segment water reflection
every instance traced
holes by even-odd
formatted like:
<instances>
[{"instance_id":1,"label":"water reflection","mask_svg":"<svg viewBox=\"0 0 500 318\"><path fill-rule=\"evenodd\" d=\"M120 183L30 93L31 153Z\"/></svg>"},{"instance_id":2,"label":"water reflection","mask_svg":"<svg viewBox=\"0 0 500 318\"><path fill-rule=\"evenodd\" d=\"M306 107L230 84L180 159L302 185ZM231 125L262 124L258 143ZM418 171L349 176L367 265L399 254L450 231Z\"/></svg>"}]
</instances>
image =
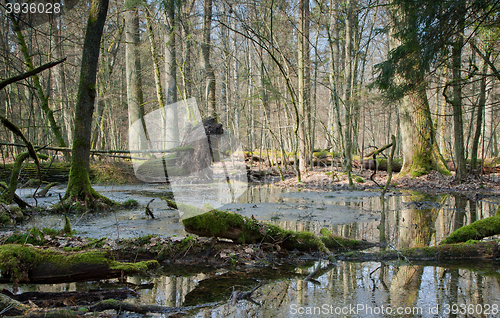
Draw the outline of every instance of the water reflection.
<instances>
[{"instance_id":1,"label":"water reflection","mask_svg":"<svg viewBox=\"0 0 500 318\"><path fill-rule=\"evenodd\" d=\"M338 264L316 263L304 268L214 270L197 273L178 275L171 275L171 269L166 269L164 274L151 280L139 277L128 277L127 282L128 286L144 287L137 289L140 296L126 301L141 304L155 304L167 306L187 306L218 301L221 305L190 313L195 317L413 317L499 317L500 303L499 264L489 263L448 264L442 267L426 264L411 264L399 262L367 262L363 263L339 262ZM22 291L39 291L86 290L92 288L104 288L104 283L74 283L54 285L27 285L21 286ZM262 281L266 283L253 294L253 298L260 306L248 301L239 301L235 306L230 303L230 295L234 289L248 291ZM308 274L319 266L323 268L313 282L304 280ZM139 317L125 314L119 317ZM154 317L165 317L158 314Z\"/></svg>"},{"instance_id":2,"label":"water reflection","mask_svg":"<svg viewBox=\"0 0 500 318\"><path fill-rule=\"evenodd\" d=\"M171 269L166 269L165 273L152 279L137 277L128 278L128 282L141 287L138 291L140 298L127 300L134 303L170 306L184 306L220 301L224 304L214 308L205 308L193 315L197 317L321 317L500 317L500 274L498 261L458 264L396 262L340 262L336 264L315 263L303 268L242 268L231 270L206 270L202 272L174 274ZM411 192L381 196L372 192L289 192L273 187L262 186L249 188L245 195L226 209L273 223L287 229L312 231L318 233L322 227L328 227L333 233L349 238L362 239L372 242L386 242L386 248L397 249L435 245L455 230L476 220L494 215L498 204L492 200L471 200L459 195L433 195ZM21 291L34 290L85 290L91 288L102 287L102 283L75 283L55 285L21 285ZM230 304L229 297L234 289L246 291L260 283L265 282L253 297L261 306L245 301L240 301L234 306ZM304 280L318 265L322 268L313 282ZM154 223L154 227L162 228L161 235L169 236L169 227ZM169 221L180 227L177 219L170 216ZM143 202L147 200L147 192L141 193ZM121 230L127 225L124 219Z\"/></svg>"}]
</instances>

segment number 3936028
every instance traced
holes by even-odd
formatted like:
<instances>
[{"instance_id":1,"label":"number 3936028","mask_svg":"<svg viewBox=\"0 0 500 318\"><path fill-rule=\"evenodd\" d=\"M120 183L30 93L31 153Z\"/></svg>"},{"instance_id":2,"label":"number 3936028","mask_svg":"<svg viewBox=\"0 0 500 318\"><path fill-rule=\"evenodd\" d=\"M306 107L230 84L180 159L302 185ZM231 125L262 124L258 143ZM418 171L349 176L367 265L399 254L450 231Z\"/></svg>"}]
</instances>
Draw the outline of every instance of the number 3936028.
<instances>
[{"instance_id":1,"label":"number 3936028","mask_svg":"<svg viewBox=\"0 0 500 318\"><path fill-rule=\"evenodd\" d=\"M45 14L60 14L62 7L61 3L53 3L33 2L27 3L29 2L6 2L5 7L6 13L12 13L17 14L22 13L27 14L29 13L34 14L38 13Z\"/></svg>"}]
</instances>

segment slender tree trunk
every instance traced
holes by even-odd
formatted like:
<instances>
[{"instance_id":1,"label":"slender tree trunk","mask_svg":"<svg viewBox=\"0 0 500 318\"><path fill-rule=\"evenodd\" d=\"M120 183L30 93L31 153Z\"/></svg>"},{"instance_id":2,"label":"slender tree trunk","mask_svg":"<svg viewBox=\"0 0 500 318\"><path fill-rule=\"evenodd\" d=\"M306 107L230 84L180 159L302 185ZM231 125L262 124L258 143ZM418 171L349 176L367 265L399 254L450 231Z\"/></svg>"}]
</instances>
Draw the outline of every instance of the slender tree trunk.
<instances>
[{"instance_id":1,"label":"slender tree trunk","mask_svg":"<svg viewBox=\"0 0 500 318\"><path fill-rule=\"evenodd\" d=\"M298 150L299 169L302 175L306 172L307 168L307 116L307 112L309 105L309 97L307 85L309 84L311 78L307 74L309 70L307 66L308 60L307 62L309 47L309 28L308 26L309 22L308 18L309 12L309 0L300 0L299 5L298 44L298 112L299 118L298 143L299 141Z\"/></svg>"},{"instance_id":2,"label":"slender tree trunk","mask_svg":"<svg viewBox=\"0 0 500 318\"><path fill-rule=\"evenodd\" d=\"M159 108L165 107L165 101L161 79L160 64L159 57L157 52L155 38L153 29L151 13L150 14L149 8L145 8L144 12L145 12L147 27L147 33L150 44L151 55L153 63L155 83L158 103Z\"/></svg>"},{"instance_id":3,"label":"slender tree trunk","mask_svg":"<svg viewBox=\"0 0 500 318\"><path fill-rule=\"evenodd\" d=\"M86 205L95 206L95 199L99 198L105 200L108 205L111 201L99 195L91 186L89 176L89 167L90 145L92 116L96 94L96 79L99 55L100 53L100 43L104 25L106 19L108 4L109 0L93 0L91 5L89 19L88 19L82 54L80 77L77 96L75 114L75 124L71 166L65 198L71 201L75 200L84 201Z\"/></svg>"},{"instance_id":4,"label":"slender tree trunk","mask_svg":"<svg viewBox=\"0 0 500 318\"><path fill-rule=\"evenodd\" d=\"M210 62L211 29L212 11L213 3L212 5L212 0L204 0L203 25L203 39L201 45L201 61L205 74L206 85L205 90L206 109L210 117L217 118L216 100L215 91L215 74Z\"/></svg>"},{"instance_id":5,"label":"slender tree trunk","mask_svg":"<svg viewBox=\"0 0 500 318\"><path fill-rule=\"evenodd\" d=\"M461 57L463 44L463 40L462 33L464 28L462 23L460 23L459 30L460 34L457 34L453 47L452 52L453 82L453 100L452 104L453 108L454 128L454 139L456 163L456 179L460 182L466 177L467 173L466 163L465 159L463 122L462 101L462 90L461 67L462 61Z\"/></svg>"},{"instance_id":6,"label":"slender tree trunk","mask_svg":"<svg viewBox=\"0 0 500 318\"><path fill-rule=\"evenodd\" d=\"M127 103L128 105L129 139L129 149L144 149L148 146L145 139L148 139L147 132L144 120L144 111L142 85L140 55L139 47L140 43L138 10L136 6L132 7L127 7L129 2L125 1L126 10L124 14L125 18L126 62ZM134 123L139 122L143 125L136 124L136 130L132 131Z\"/></svg>"},{"instance_id":7,"label":"slender tree trunk","mask_svg":"<svg viewBox=\"0 0 500 318\"><path fill-rule=\"evenodd\" d=\"M62 111L63 130L65 134L67 143L70 144L72 141L73 128L72 119L73 115L69 105L69 101L68 92L66 84L66 68L64 64L59 66L55 72L56 72L55 80L59 91L59 104ZM56 40L55 47L55 51L57 59L61 59L65 57L63 50L62 40ZM59 31L62 27L62 19L58 18L59 27L54 28L57 36L60 37L60 31ZM70 159L69 153L64 153L65 159Z\"/></svg>"},{"instance_id":8,"label":"slender tree trunk","mask_svg":"<svg viewBox=\"0 0 500 318\"><path fill-rule=\"evenodd\" d=\"M167 82L166 80L167 92L167 103L165 123L166 140L167 140L166 148L173 148L178 146L180 142L179 138L178 119L178 112L176 104L177 100L177 71L176 48L176 38L175 1L168 1L165 16L167 24L167 32L165 38L165 67Z\"/></svg>"},{"instance_id":9,"label":"slender tree trunk","mask_svg":"<svg viewBox=\"0 0 500 318\"><path fill-rule=\"evenodd\" d=\"M107 104L106 102L109 82L113 73L114 67L122 36L124 27L123 23L113 38L115 39L106 50L103 43L101 47L102 53L103 56L106 52L111 56L107 59L101 58L101 64L99 88L99 94L96 113L97 113L97 117L95 121L92 139L91 149L96 149L99 139L101 140L100 145L100 149L104 149L105 142L104 139L104 126L105 128L104 114Z\"/></svg>"},{"instance_id":10,"label":"slender tree trunk","mask_svg":"<svg viewBox=\"0 0 500 318\"><path fill-rule=\"evenodd\" d=\"M478 170L478 154L479 144L481 133L483 126L482 124L483 120L483 115L485 107L486 99L486 84L487 78L486 74L488 69L488 65L486 59L489 59L490 53L488 50L486 58L483 63L483 69L482 73L484 74L480 82L480 92L479 99L477 107L476 127L471 153L471 168L474 173L478 173L477 168Z\"/></svg>"},{"instance_id":11,"label":"slender tree trunk","mask_svg":"<svg viewBox=\"0 0 500 318\"><path fill-rule=\"evenodd\" d=\"M184 38L184 61L183 66L180 70L180 74L182 77L183 90L183 94L182 98L186 99L192 96L192 91L192 45L193 47L192 26L191 18L190 16L194 6L196 0L191 0L190 2L186 3L185 10L182 10L183 15L183 19L180 20L182 27Z\"/></svg>"},{"instance_id":12,"label":"slender tree trunk","mask_svg":"<svg viewBox=\"0 0 500 318\"><path fill-rule=\"evenodd\" d=\"M345 43L345 72L344 97L343 95L345 110L345 122L346 128L344 133L345 139L345 154L346 170L350 186L353 186L352 173L352 150L353 142L352 137L353 137L352 102L352 82L354 62L352 53L353 49L352 40L354 36L353 31L353 10L355 5L354 0L346 0L347 12Z\"/></svg>"}]
</instances>

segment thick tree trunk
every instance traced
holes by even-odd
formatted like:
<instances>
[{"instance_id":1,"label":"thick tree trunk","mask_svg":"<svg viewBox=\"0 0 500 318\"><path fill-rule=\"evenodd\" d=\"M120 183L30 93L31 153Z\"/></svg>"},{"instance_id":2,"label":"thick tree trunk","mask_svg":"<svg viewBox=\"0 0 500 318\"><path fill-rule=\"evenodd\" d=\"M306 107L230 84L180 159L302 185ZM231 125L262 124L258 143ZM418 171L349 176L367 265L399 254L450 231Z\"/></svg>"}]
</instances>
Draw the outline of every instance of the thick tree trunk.
<instances>
[{"instance_id":1,"label":"thick tree trunk","mask_svg":"<svg viewBox=\"0 0 500 318\"><path fill-rule=\"evenodd\" d=\"M77 97L75 115L75 124L71 167L67 189L65 195L65 199L84 201L86 205L95 205L95 199L100 198L109 204L110 200L99 195L91 186L89 176L90 143L93 111L96 94L96 79L98 62L100 50L100 42L107 13L109 0L93 0L91 6L83 48L79 83Z\"/></svg>"},{"instance_id":2,"label":"thick tree trunk","mask_svg":"<svg viewBox=\"0 0 500 318\"><path fill-rule=\"evenodd\" d=\"M413 177L417 177L428 173L432 170L436 170L445 173L449 173L436 142L435 137L434 127L432 123L431 115L427 97L425 90L422 89L408 93L403 99L400 109L400 118L401 132L403 140L403 155L404 160L402 172L409 174Z\"/></svg>"}]
</instances>

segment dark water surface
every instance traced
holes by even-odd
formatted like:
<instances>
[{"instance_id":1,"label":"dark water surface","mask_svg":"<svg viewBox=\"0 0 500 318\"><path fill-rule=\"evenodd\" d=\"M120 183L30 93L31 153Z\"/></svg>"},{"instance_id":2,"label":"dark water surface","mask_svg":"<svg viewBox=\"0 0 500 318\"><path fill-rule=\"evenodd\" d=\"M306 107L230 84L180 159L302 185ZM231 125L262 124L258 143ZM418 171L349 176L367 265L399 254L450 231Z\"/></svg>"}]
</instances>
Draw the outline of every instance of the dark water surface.
<instances>
[{"instance_id":1,"label":"dark water surface","mask_svg":"<svg viewBox=\"0 0 500 318\"><path fill-rule=\"evenodd\" d=\"M146 287L138 290L140 298L127 300L135 303L171 306L188 306L212 302L223 302L218 306L199 310L193 314L200 317L500 317L500 261L453 263L412 263L401 260L392 262L343 262L333 263L312 261L306 266L298 268L276 267L242 268L181 272L177 269L166 268L155 278L128 277L128 282ZM389 249L435 245L457 228L494 214L499 202L498 198L471 200L459 195L432 195L413 192L390 193L383 201L377 192L365 191L341 191L327 192L287 191L267 185L250 187L236 202L230 203L222 208L275 224L288 229L318 232L323 226L342 236L376 242L386 242ZM169 210L162 198L170 195L164 185L150 185L97 187L98 191L117 201L123 201L132 198L144 205L152 198L156 198L151 207L157 219L152 220L145 217L143 207L133 210L72 217L73 228L84 236L119 238L149 234L185 236L177 211ZM96 287L99 283L76 283L53 285L22 285L20 290L83 290ZM254 300L260 305L244 300L233 306L228 302L233 290L249 290L260 282L264 283L254 294ZM56 216L42 216L24 226L61 227L61 218ZM39 200L39 204L49 204L57 201L57 192L64 192L64 188L59 188L52 197ZM313 281L304 280L310 272L320 267ZM191 200L208 200L194 196ZM25 197L27 193L25 189L20 195ZM186 189L186 196L190 196L190 190ZM151 317L164 317L156 314Z\"/></svg>"}]
</instances>

